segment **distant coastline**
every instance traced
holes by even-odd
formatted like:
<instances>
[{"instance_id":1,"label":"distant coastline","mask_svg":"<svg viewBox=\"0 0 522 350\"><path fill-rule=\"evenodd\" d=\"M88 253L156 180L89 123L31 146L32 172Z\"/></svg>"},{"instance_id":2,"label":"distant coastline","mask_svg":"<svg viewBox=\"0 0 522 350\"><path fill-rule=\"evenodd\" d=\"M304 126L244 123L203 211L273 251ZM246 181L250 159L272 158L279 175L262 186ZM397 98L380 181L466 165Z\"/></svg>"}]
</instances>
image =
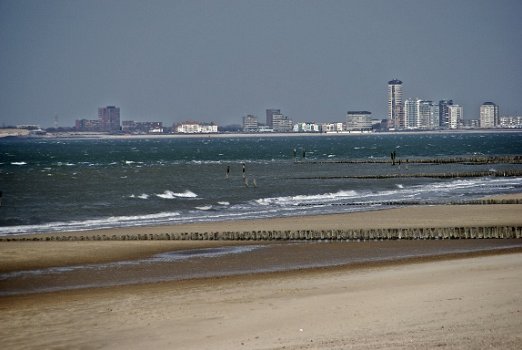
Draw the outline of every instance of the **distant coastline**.
<instances>
[{"instance_id":1,"label":"distant coastline","mask_svg":"<svg viewBox=\"0 0 522 350\"><path fill-rule=\"evenodd\" d=\"M450 134L515 133L522 133L522 129L470 129L448 130L423 130L376 132L339 132L317 133L298 132L282 133L246 133L236 132L228 133L224 132L220 133L203 133L183 134L179 133L167 134L114 134L99 132L67 132L47 133L43 135L32 135L29 130L21 129L0 129L0 139L8 138L19 139L81 139L85 140L92 139L110 139L114 140L139 139L158 139L181 138L259 138L282 137L321 137L366 136L408 135L431 135Z\"/></svg>"}]
</instances>

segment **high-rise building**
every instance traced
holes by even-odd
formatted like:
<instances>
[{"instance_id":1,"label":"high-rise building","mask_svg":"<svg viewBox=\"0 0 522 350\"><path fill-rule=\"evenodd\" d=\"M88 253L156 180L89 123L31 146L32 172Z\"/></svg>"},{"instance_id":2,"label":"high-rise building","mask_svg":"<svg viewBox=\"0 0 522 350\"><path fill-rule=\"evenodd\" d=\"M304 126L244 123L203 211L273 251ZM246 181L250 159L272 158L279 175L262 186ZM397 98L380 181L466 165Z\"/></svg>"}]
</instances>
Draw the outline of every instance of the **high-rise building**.
<instances>
[{"instance_id":1,"label":"high-rise building","mask_svg":"<svg viewBox=\"0 0 522 350\"><path fill-rule=\"evenodd\" d=\"M388 82L388 116L389 124L391 128L403 128L404 126L403 114L402 93L402 81L395 79Z\"/></svg>"},{"instance_id":2,"label":"high-rise building","mask_svg":"<svg viewBox=\"0 0 522 350\"><path fill-rule=\"evenodd\" d=\"M431 107L431 111L430 118L428 123L428 127L431 129L436 129L440 127L440 118L439 105L436 103L432 103Z\"/></svg>"},{"instance_id":3,"label":"high-rise building","mask_svg":"<svg viewBox=\"0 0 522 350\"><path fill-rule=\"evenodd\" d=\"M243 123L242 127L244 132L257 132L259 128L258 120L257 116L251 115L247 115L243 117Z\"/></svg>"},{"instance_id":4,"label":"high-rise building","mask_svg":"<svg viewBox=\"0 0 522 350\"><path fill-rule=\"evenodd\" d=\"M449 110L449 106L453 105L453 100L440 100L439 103L439 126L446 129L450 128Z\"/></svg>"},{"instance_id":5,"label":"high-rise building","mask_svg":"<svg viewBox=\"0 0 522 350\"><path fill-rule=\"evenodd\" d=\"M266 124L269 128L273 128L274 127L273 118L274 115L281 115L281 110L279 109L267 109L266 112Z\"/></svg>"},{"instance_id":6,"label":"high-rise building","mask_svg":"<svg viewBox=\"0 0 522 350\"><path fill-rule=\"evenodd\" d=\"M113 106L108 106L106 107L102 107L98 108L98 117L100 121L100 126L102 131L120 131L120 108Z\"/></svg>"},{"instance_id":7,"label":"high-rise building","mask_svg":"<svg viewBox=\"0 0 522 350\"><path fill-rule=\"evenodd\" d=\"M420 101L419 102L419 128L426 129L430 129L434 127L431 125L431 121L433 118L433 108L432 101L422 100Z\"/></svg>"},{"instance_id":8,"label":"high-rise building","mask_svg":"<svg viewBox=\"0 0 522 350\"><path fill-rule=\"evenodd\" d=\"M403 128L410 129L416 129L420 128L420 104L421 100L417 98L409 98L404 101L403 111L404 115L404 119Z\"/></svg>"},{"instance_id":9,"label":"high-rise building","mask_svg":"<svg viewBox=\"0 0 522 350\"><path fill-rule=\"evenodd\" d=\"M463 122L463 111L462 107L456 104L451 104L453 105L448 105L449 129L457 129L462 127L464 123Z\"/></svg>"},{"instance_id":10,"label":"high-rise building","mask_svg":"<svg viewBox=\"0 0 522 350\"><path fill-rule=\"evenodd\" d=\"M491 102L484 102L480 107L480 128L493 128L499 126L499 109L497 105Z\"/></svg>"}]
</instances>

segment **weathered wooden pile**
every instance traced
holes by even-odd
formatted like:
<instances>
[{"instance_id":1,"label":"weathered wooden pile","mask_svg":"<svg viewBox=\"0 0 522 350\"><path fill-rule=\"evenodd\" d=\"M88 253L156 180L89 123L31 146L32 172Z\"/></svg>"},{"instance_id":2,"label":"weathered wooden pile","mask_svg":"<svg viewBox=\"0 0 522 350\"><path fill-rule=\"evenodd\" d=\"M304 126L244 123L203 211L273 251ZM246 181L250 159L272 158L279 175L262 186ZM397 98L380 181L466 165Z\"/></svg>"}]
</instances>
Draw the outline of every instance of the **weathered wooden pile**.
<instances>
[{"instance_id":1,"label":"weathered wooden pile","mask_svg":"<svg viewBox=\"0 0 522 350\"><path fill-rule=\"evenodd\" d=\"M307 179L305 180L314 179L324 180L337 179L379 179L402 178L462 178L485 177L517 177L522 176L522 170L508 170L504 171L487 171L465 172L454 172L432 173L396 173L388 174L366 175L354 175L332 176L321 176L301 177L297 177L294 179Z\"/></svg>"},{"instance_id":2,"label":"weathered wooden pile","mask_svg":"<svg viewBox=\"0 0 522 350\"><path fill-rule=\"evenodd\" d=\"M395 161L396 164L402 163L413 164L469 164L473 165L494 164L522 164L522 155L516 155L514 156L493 156L489 157L485 156L479 157L478 156L472 157L452 157L430 158L423 158L401 159L397 158ZM369 159L356 159L352 160L348 159L324 160L308 160L296 161L297 163L310 164L323 164L327 163L332 164L379 164L394 163L393 161L386 158L373 158Z\"/></svg>"},{"instance_id":3,"label":"weathered wooden pile","mask_svg":"<svg viewBox=\"0 0 522 350\"><path fill-rule=\"evenodd\" d=\"M109 241L114 240L118 241L125 240L135 241L152 240L212 240L275 241L348 241L391 240L432 240L455 239L522 239L522 226L487 226L485 227L449 227L437 228L433 227L419 228L395 228L361 229L311 230L277 230L206 232L192 232L149 234L120 234L108 235L95 233L82 235L52 235L29 237L1 237L0 241Z\"/></svg>"}]
</instances>

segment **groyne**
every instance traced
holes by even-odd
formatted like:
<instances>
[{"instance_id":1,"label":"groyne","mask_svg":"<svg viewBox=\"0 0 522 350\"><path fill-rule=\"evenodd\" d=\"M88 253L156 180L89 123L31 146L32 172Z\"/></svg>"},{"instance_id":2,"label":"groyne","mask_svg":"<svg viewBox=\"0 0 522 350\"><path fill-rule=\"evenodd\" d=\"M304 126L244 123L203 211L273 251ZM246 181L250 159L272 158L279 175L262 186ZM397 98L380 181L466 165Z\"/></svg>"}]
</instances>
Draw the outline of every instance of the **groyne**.
<instances>
[{"instance_id":1,"label":"groyne","mask_svg":"<svg viewBox=\"0 0 522 350\"><path fill-rule=\"evenodd\" d=\"M389 174L367 175L354 175L332 176L321 176L299 177L294 177L291 179L302 180L320 180L343 179L380 179L403 178L437 178L441 179L448 178L463 178L486 177L518 177L522 176L522 170L508 170L506 171L489 171L467 172L455 172L433 173L399 173Z\"/></svg>"},{"instance_id":2,"label":"groyne","mask_svg":"<svg viewBox=\"0 0 522 350\"><path fill-rule=\"evenodd\" d=\"M484 227L432 227L360 229L354 228L323 230L264 230L242 231L206 232L185 232L149 234L120 234L109 235L93 233L86 233L82 235L72 235L62 234L27 237L1 237L0 241L6 242L13 241L135 241L158 240L181 240L266 241L360 241L383 240L432 240L455 239L522 239L522 226L486 226Z\"/></svg>"},{"instance_id":3,"label":"groyne","mask_svg":"<svg viewBox=\"0 0 522 350\"><path fill-rule=\"evenodd\" d=\"M298 206L308 207L311 206L363 206L367 207L380 206L395 206L393 207L406 206L431 205L493 205L522 204L522 199L516 198L511 199L488 199L468 200L457 202L443 203L439 203L431 201L373 201L351 202L321 203L323 202L303 203L298 204Z\"/></svg>"},{"instance_id":4,"label":"groyne","mask_svg":"<svg viewBox=\"0 0 522 350\"><path fill-rule=\"evenodd\" d=\"M401 163L412 164L464 164L473 165L496 164L522 164L522 155L517 155L515 156L503 156L481 157L457 157L435 158L416 158L406 159L398 158L394 161L387 158L357 159L349 160L351 159L326 160L304 160L296 161L296 163L303 164L388 164L397 164Z\"/></svg>"}]
</instances>

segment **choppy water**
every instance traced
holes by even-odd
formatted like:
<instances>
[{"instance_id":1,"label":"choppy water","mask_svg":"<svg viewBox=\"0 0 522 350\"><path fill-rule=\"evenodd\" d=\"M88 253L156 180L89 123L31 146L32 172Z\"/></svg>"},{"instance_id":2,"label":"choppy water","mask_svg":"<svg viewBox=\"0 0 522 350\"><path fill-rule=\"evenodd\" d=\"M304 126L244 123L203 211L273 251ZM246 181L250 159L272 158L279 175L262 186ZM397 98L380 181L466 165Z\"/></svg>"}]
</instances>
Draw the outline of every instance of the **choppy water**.
<instances>
[{"instance_id":1,"label":"choppy water","mask_svg":"<svg viewBox=\"0 0 522 350\"><path fill-rule=\"evenodd\" d=\"M522 133L462 133L457 134L365 135L360 136L200 138L89 140L26 139L22 140L0 140L0 191L4 192L0 209L0 234L94 229L99 228L183 223L201 221L317 214L378 209L374 202L411 200L438 203L477 198L487 195L519 192L522 187L522 178L502 178L488 177L457 179L412 178L388 179L351 179L338 177L360 175L486 171L492 172L521 169L521 165L507 164L469 165L460 164L430 165L350 164L294 163L294 148L300 160L304 149L307 160L344 160L387 159L393 149L401 159L486 155L522 155ZM337 205L351 202L368 203L360 206ZM243 163L247 182L246 188L243 174ZM231 172L226 176L227 166Z\"/></svg>"}]
</instances>

